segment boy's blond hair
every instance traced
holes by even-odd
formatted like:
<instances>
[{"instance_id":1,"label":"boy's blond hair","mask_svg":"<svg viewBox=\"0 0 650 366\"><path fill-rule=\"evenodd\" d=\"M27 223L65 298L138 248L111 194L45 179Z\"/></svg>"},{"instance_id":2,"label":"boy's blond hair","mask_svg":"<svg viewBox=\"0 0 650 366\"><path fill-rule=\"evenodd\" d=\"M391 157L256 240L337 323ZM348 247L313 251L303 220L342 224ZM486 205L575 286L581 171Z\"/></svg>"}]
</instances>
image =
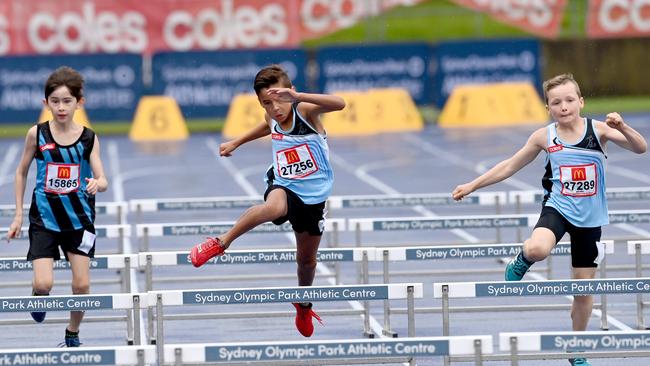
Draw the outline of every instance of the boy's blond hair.
<instances>
[{"instance_id":1,"label":"boy's blond hair","mask_svg":"<svg viewBox=\"0 0 650 366\"><path fill-rule=\"evenodd\" d=\"M571 82L575 87L578 97L582 97L579 85L578 84L571 73L564 73L566 74L561 74L553 77L543 82L543 89L544 93L545 103L548 104L548 92L552 89L558 86Z\"/></svg>"}]
</instances>

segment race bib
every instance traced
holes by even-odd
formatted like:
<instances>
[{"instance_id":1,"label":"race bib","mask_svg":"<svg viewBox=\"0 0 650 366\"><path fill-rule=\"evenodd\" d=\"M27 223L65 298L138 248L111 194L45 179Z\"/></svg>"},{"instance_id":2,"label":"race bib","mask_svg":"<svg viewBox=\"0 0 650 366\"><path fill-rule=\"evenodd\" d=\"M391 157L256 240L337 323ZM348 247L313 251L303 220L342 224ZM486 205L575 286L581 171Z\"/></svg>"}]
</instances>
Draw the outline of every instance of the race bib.
<instances>
[{"instance_id":1,"label":"race bib","mask_svg":"<svg viewBox=\"0 0 650 366\"><path fill-rule=\"evenodd\" d=\"M591 196L596 194L597 184L597 172L595 164L590 164L588 165L566 166L560 166L560 181L562 185L562 190L561 192L563 195L580 197L585 196Z\"/></svg>"},{"instance_id":2,"label":"race bib","mask_svg":"<svg viewBox=\"0 0 650 366\"><path fill-rule=\"evenodd\" d=\"M305 177L319 170L315 160L307 144L304 144L281 150L276 153L278 175L284 178L295 179Z\"/></svg>"},{"instance_id":3,"label":"race bib","mask_svg":"<svg viewBox=\"0 0 650 366\"><path fill-rule=\"evenodd\" d=\"M50 193L63 194L77 191L80 185L79 178L80 168L78 164L48 163L46 168L45 191Z\"/></svg>"}]
</instances>

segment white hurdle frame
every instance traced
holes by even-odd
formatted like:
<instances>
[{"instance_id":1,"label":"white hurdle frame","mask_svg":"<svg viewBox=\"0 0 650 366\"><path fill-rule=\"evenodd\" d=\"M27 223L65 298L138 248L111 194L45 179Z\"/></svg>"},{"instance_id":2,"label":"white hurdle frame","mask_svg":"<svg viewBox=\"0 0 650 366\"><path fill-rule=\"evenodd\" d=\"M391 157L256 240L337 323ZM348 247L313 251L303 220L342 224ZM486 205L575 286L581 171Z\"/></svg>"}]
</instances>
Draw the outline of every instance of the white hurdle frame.
<instances>
[{"instance_id":1,"label":"white hurdle frame","mask_svg":"<svg viewBox=\"0 0 650 366\"><path fill-rule=\"evenodd\" d=\"M216 236L224 233L231 229L237 221L216 221L214 222L169 223L158 223L136 224L136 234L137 238L142 240L141 252L149 252L149 237L187 236L191 235L198 236ZM251 233L276 233L293 232L292 225L288 222L281 225L276 225L269 222L257 226L248 232ZM333 231L335 235L339 231L346 230L346 219L327 219L325 222L325 231Z\"/></svg>"},{"instance_id":2,"label":"white hurdle frame","mask_svg":"<svg viewBox=\"0 0 650 366\"><path fill-rule=\"evenodd\" d=\"M113 255L98 255L90 259L90 270L111 269L117 269L120 273L120 280L93 281L94 284L101 283L105 284L112 283L120 283L121 292L126 293L131 293L131 278L130 269L135 269L139 268L139 263L137 255L133 254L128 255L122 254L117 254ZM0 259L0 272L25 271L32 271L32 262L27 260L23 257L5 257ZM125 316L89 316L84 319L85 322L107 322L118 320L126 320L127 324L127 344L133 345L133 313L127 310ZM18 320L10 319L0 319L0 325L31 324L32 321L25 319ZM64 258L54 262L53 270L66 270L70 268L69 263ZM46 322L55 323L68 323L68 318L48 318ZM9 284L14 286L18 285L31 286L31 282L21 281ZM5 284L0 284L0 286L8 286Z\"/></svg>"},{"instance_id":3,"label":"white hurdle frame","mask_svg":"<svg viewBox=\"0 0 650 366\"><path fill-rule=\"evenodd\" d=\"M478 336L438 337L418 337L402 339L353 339L317 341L252 343L172 344L164 346L164 359L175 361L161 363L161 365L169 365L200 364L204 365L233 364L277 365L285 366L292 365L340 365L408 362L414 366L416 357L445 356L463 356L472 357L475 365L482 365L484 357L493 352L492 337L486 335ZM246 357L232 357L236 353ZM221 355L227 355L226 359Z\"/></svg>"},{"instance_id":4,"label":"white hurdle frame","mask_svg":"<svg viewBox=\"0 0 650 366\"><path fill-rule=\"evenodd\" d=\"M239 265L258 264L295 263L296 249L270 249L268 250L230 250L223 255L210 259L204 266L214 265L233 264ZM363 284L368 284L368 261L374 261L375 248L324 248L317 251L317 259L319 263L362 262ZM145 291L153 291L154 278L153 273L153 267L162 266L190 266L191 262L187 251L180 251L176 252L150 252L140 253L138 262L143 266L146 278L145 285ZM202 315L206 318L235 317L239 313L227 313L221 312ZM345 314L365 314L364 318L369 319L369 304L364 302L363 310L350 310ZM148 326L149 334L153 337L154 331L154 321L152 312L148 311ZM268 277L269 279L286 278L295 278L295 273L283 275L275 275ZM202 276L200 280L217 279L222 280L230 278L222 276ZM183 278L181 279L167 279L167 282L190 281L198 278ZM328 311L322 311L322 315L342 315L341 311L332 312ZM336 284L341 285L340 272L337 267L336 276ZM370 336L369 322L365 322L364 332ZM259 274L246 277L246 279L254 278L259 279ZM231 279L243 279L240 275ZM150 342L155 343L153 338Z\"/></svg>"},{"instance_id":5,"label":"white hurdle frame","mask_svg":"<svg viewBox=\"0 0 650 366\"><path fill-rule=\"evenodd\" d=\"M129 203L125 201L116 201L112 202L95 202L95 215L113 215L117 216L116 224L121 224L121 218L129 212ZM2 204L0 207L0 217L13 217L15 214L15 204ZM30 203L23 205L23 209L24 215L28 215L30 207Z\"/></svg>"},{"instance_id":6,"label":"white hurdle frame","mask_svg":"<svg viewBox=\"0 0 650 366\"><path fill-rule=\"evenodd\" d=\"M583 332L523 332L515 333L505 332L499 334L500 344L500 351L510 352L504 357L490 357L490 360L499 360L510 359L512 366L518 366L520 360L555 359L565 359L577 357L600 358L645 357L650 357L650 331L585 331ZM573 344L582 346L569 347Z\"/></svg>"},{"instance_id":7,"label":"white hurdle frame","mask_svg":"<svg viewBox=\"0 0 650 366\"><path fill-rule=\"evenodd\" d=\"M0 297L0 312L24 312L43 311L47 312L74 311L115 310L126 310L132 312L133 324L127 324L127 334L133 334L133 343L140 346L140 319L141 299L147 300L147 294L135 293L128 293L126 294L94 294L58 296L30 296L8 297ZM129 331L129 327L133 328Z\"/></svg>"},{"instance_id":8,"label":"white hurdle frame","mask_svg":"<svg viewBox=\"0 0 650 366\"><path fill-rule=\"evenodd\" d=\"M540 281L508 281L474 282L433 283L434 297L442 299L443 335L449 336L449 315L450 311L449 298L456 298L534 296L594 295L603 294L627 294L650 293L650 277L646 278L626 278L592 279L556 280ZM498 287L504 289L505 293L501 294L495 292ZM482 310L494 310L494 309L482 306ZM512 292L522 292L518 295ZM506 309L513 309L512 305Z\"/></svg>"},{"instance_id":9,"label":"white hurdle frame","mask_svg":"<svg viewBox=\"0 0 650 366\"><path fill-rule=\"evenodd\" d=\"M650 254L650 240L632 240L627 242L627 251L629 255L635 255L635 274L638 278L643 277L643 269L642 256ZM643 301L643 294L639 293L637 296L637 329L642 330L649 329L645 324L644 312L644 308L650 304Z\"/></svg>"},{"instance_id":10,"label":"white hurdle frame","mask_svg":"<svg viewBox=\"0 0 650 366\"><path fill-rule=\"evenodd\" d=\"M156 354L154 346L128 346L106 347L84 347L80 348L40 348L18 349L6 349L0 350L0 359L11 360L11 363L3 363L3 365L53 365L77 365L81 364L104 365L136 365L141 366L148 365L152 365L156 363ZM25 362L29 360L35 360L32 362Z\"/></svg>"},{"instance_id":11,"label":"white hurdle frame","mask_svg":"<svg viewBox=\"0 0 650 366\"><path fill-rule=\"evenodd\" d=\"M158 349L159 364L164 364L164 306L199 305L232 304L292 303L297 302L311 301L315 302L344 301L354 300L359 301L366 301L390 299L406 299L409 308L408 319L408 337L415 337L414 299L423 297L423 288L421 283L404 283L402 284L353 285L289 287L276 287L233 289L210 289L153 291L148 292L148 309L155 308L156 332L156 345ZM354 291L358 293L354 296L346 296L345 291ZM198 301L197 296L203 296L204 300ZM369 317L365 316L364 323L368 322Z\"/></svg>"}]
</instances>

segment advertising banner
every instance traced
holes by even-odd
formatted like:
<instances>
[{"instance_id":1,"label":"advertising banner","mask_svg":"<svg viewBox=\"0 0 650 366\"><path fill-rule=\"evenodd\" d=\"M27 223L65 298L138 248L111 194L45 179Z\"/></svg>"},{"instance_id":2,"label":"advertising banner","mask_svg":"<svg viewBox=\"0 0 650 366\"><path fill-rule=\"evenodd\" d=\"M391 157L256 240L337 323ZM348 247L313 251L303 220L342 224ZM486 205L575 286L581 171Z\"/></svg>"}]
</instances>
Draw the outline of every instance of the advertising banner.
<instances>
[{"instance_id":1,"label":"advertising banner","mask_svg":"<svg viewBox=\"0 0 650 366\"><path fill-rule=\"evenodd\" d=\"M253 85L254 77L261 68L270 64L280 64L287 72L297 90L305 90L305 77L306 55L303 50L297 49L254 51L234 51L212 52L196 51L179 53L169 52L155 54L152 61L153 81L153 94L172 96L182 109L185 118L222 117L226 115L230 103L234 96L241 93L253 93Z\"/></svg>"},{"instance_id":2,"label":"advertising banner","mask_svg":"<svg viewBox=\"0 0 650 366\"><path fill-rule=\"evenodd\" d=\"M43 57L39 56L22 56L0 57L0 64L0 122L36 122L43 108L44 85L51 72L62 65L70 66L81 73L85 81L84 96L86 100L84 108L91 122L99 120L130 120L143 90L142 73L142 56L131 54L117 54L113 55L67 55Z\"/></svg>"},{"instance_id":3,"label":"advertising banner","mask_svg":"<svg viewBox=\"0 0 650 366\"><path fill-rule=\"evenodd\" d=\"M422 104L431 102L429 85L426 81L428 77L429 69L430 47L426 44L402 44L398 45L324 47L318 52L317 61L319 68L319 90L324 93L331 93L345 91L364 91L375 88L401 88L406 89L417 104Z\"/></svg>"},{"instance_id":4,"label":"advertising banner","mask_svg":"<svg viewBox=\"0 0 650 366\"><path fill-rule=\"evenodd\" d=\"M413 5L423 0L374 0L352 1L298 0L196 0L190 1L168 0L145 1L131 0L65 0L51 1L29 0L6 0L0 2L0 55L14 54L97 53L151 53L159 51L215 50L222 49L296 47L304 39L316 37L350 26L367 17L376 15L392 7Z\"/></svg>"},{"instance_id":5,"label":"advertising banner","mask_svg":"<svg viewBox=\"0 0 650 366\"><path fill-rule=\"evenodd\" d=\"M505 23L510 24L543 37L550 38L554 38L558 36L560 26L567 0L554 0L520 1L486 0L452 0L453 2L471 9L484 12Z\"/></svg>"},{"instance_id":6,"label":"advertising banner","mask_svg":"<svg viewBox=\"0 0 650 366\"><path fill-rule=\"evenodd\" d=\"M498 40L494 41L477 41L443 42L435 47L434 54L436 68L433 72L433 99L438 106L442 107L453 90L457 86L467 84L481 84L501 82L530 82L539 92L541 89L542 77L540 61L540 46L538 40Z\"/></svg>"},{"instance_id":7,"label":"advertising banner","mask_svg":"<svg viewBox=\"0 0 650 366\"><path fill-rule=\"evenodd\" d=\"M589 5L587 27L587 33L589 37L596 38L631 37L650 37L650 1L644 0L590 0Z\"/></svg>"}]
</instances>

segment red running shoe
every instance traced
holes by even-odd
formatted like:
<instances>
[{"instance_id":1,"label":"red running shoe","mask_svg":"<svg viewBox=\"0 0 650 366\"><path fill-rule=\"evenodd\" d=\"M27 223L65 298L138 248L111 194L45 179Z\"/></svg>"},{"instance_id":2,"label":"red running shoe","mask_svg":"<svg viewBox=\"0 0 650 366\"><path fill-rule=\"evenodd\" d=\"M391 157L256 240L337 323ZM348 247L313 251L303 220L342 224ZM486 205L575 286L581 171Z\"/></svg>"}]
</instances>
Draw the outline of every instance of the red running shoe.
<instances>
[{"instance_id":1,"label":"red running shoe","mask_svg":"<svg viewBox=\"0 0 650 366\"><path fill-rule=\"evenodd\" d=\"M306 306L299 303L293 303L293 304L297 311L295 319L295 323L296 327L301 334L305 337L309 337L313 334L314 328L312 321L312 317L317 319L320 324L323 325L321 318L312 310L312 303Z\"/></svg>"},{"instance_id":2,"label":"red running shoe","mask_svg":"<svg viewBox=\"0 0 650 366\"><path fill-rule=\"evenodd\" d=\"M190 254L190 258L192 263L195 267L199 267L205 263L210 259L216 256L223 255L225 250L222 246L219 238L210 238L208 237L205 242L196 245L191 249Z\"/></svg>"}]
</instances>

